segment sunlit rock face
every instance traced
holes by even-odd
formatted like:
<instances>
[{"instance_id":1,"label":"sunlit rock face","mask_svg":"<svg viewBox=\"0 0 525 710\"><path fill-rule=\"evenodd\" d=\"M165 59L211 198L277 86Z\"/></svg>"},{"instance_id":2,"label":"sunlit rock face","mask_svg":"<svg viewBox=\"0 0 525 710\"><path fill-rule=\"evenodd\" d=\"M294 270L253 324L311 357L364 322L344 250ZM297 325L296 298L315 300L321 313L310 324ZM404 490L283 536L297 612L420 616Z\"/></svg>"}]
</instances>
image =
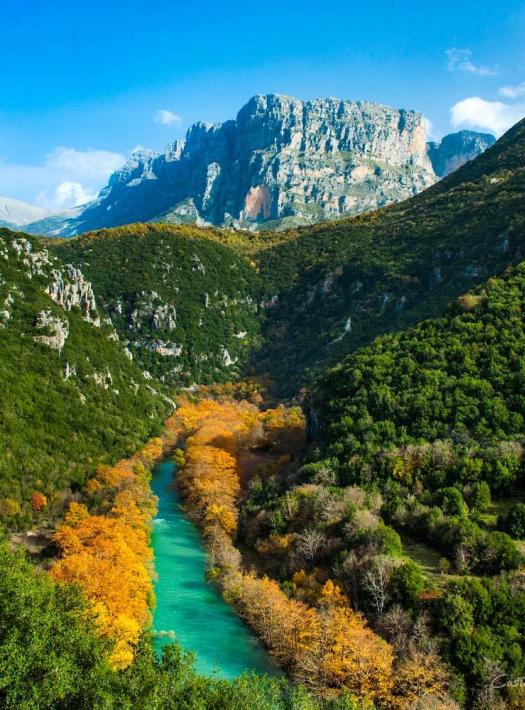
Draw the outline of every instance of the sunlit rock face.
<instances>
[{"instance_id":1,"label":"sunlit rock face","mask_svg":"<svg viewBox=\"0 0 525 710\"><path fill-rule=\"evenodd\" d=\"M409 197L434 183L437 179L427 154L426 123L422 114L366 102L328 98L308 101L273 94L253 97L239 112L236 119L213 125L199 122L189 128L185 141L172 142L164 153L142 150L135 152L126 165L113 174L95 202L89 204L74 218L69 217L61 226L52 225L54 234L70 235L92 229L142 221L207 224L252 229L300 225L371 210ZM31 231L40 231L37 223Z\"/></svg>"}]
</instances>

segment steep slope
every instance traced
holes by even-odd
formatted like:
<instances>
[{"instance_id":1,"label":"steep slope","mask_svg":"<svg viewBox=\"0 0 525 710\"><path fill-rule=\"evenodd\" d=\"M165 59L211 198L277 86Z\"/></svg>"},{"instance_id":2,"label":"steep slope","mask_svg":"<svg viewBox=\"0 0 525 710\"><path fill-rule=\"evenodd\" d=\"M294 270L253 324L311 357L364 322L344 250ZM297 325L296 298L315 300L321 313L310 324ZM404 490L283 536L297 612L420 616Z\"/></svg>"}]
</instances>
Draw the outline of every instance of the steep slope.
<instances>
[{"instance_id":1,"label":"steep slope","mask_svg":"<svg viewBox=\"0 0 525 710\"><path fill-rule=\"evenodd\" d=\"M487 151L420 195L401 204L366 215L280 234L281 243L272 242L257 257L269 307L263 335L265 344L255 363L256 371L269 373L281 386L281 392L292 393L298 386L309 382L313 374L386 331L402 328L424 318L440 314L451 299L519 259L523 253L525 232L525 121L521 121Z\"/></svg>"},{"instance_id":2,"label":"steep slope","mask_svg":"<svg viewBox=\"0 0 525 710\"><path fill-rule=\"evenodd\" d=\"M76 268L62 265L34 240L26 235L0 229L0 398L2 415L0 425L0 500L1 514L17 524L27 524L31 515L31 497L36 491L47 497L49 515L59 514L68 497L68 489L80 485L99 463L112 461L133 450L152 433L170 410L171 405L160 388L147 382L138 366L129 360L113 328L99 313L91 285Z\"/></svg>"},{"instance_id":3,"label":"steep slope","mask_svg":"<svg viewBox=\"0 0 525 710\"><path fill-rule=\"evenodd\" d=\"M435 182L436 178L427 156L425 121L420 113L392 108L372 103L325 99L306 101L279 95L254 96L239 112L236 119L214 125L199 122L189 128L185 141L171 143L163 154L141 150L133 154L127 164L113 174L97 200L85 207L77 218L65 219L60 232L57 224L39 223L30 226L30 232L69 235L139 221L208 224L254 228L264 223L267 227L309 223L373 209L413 195Z\"/></svg>"},{"instance_id":4,"label":"steep slope","mask_svg":"<svg viewBox=\"0 0 525 710\"><path fill-rule=\"evenodd\" d=\"M485 134L467 130L464 130L459 132L447 135L439 142L432 142L428 143L428 155L435 173L440 177L444 177L460 167L467 162L475 158L495 143L496 139L492 134Z\"/></svg>"},{"instance_id":5,"label":"steep slope","mask_svg":"<svg viewBox=\"0 0 525 710\"><path fill-rule=\"evenodd\" d=\"M363 480L364 467L366 480L381 481L392 472L380 455L386 456L397 447L421 446L426 442L450 440L452 449L488 460L483 468L483 478L489 480L494 492L512 492L521 474L519 466L511 472L497 466L498 456L495 451L502 442L514 441L524 443L525 398L523 394L525 371L525 261L497 277L493 277L475 290L460 296L441 318L425 321L403 332L381 336L370 345L349 356L322 377L311 399L312 426L325 443L327 455L334 455L341 464L341 476ZM453 456L439 468L441 483L451 485L457 481L459 470ZM421 462L407 479L413 485L421 475L428 490L436 483L425 478L425 467ZM511 450L499 446L501 459ZM404 478L398 468L399 480Z\"/></svg>"},{"instance_id":6,"label":"steep slope","mask_svg":"<svg viewBox=\"0 0 525 710\"><path fill-rule=\"evenodd\" d=\"M65 262L70 262L81 269L92 282L100 305L111 318L119 334L144 370L168 383L186 384L222 381L234 378L246 363L251 348L255 345L259 328L257 295L258 291L258 277L253 263L219 241L228 237L214 230L202 230L192 227L174 227L158 225L130 225L121 228L91 233L73 240L52 242L51 249Z\"/></svg>"}]
</instances>

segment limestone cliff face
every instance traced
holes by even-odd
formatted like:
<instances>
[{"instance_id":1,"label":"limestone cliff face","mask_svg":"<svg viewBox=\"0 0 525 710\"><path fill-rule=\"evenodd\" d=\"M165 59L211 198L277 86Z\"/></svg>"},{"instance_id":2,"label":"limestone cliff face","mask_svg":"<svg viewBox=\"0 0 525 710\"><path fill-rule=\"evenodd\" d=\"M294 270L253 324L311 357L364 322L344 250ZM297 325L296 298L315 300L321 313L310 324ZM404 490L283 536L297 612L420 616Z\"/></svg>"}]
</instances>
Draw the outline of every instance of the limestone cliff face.
<instances>
[{"instance_id":1,"label":"limestone cliff face","mask_svg":"<svg viewBox=\"0 0 525 710\"><path fill-rule=\"evenodd\" d=\"M0 273L0 328L6 328L12 319L13 313L27 297L19 286L26 278L30 282L35 281L35 290L41 289L59 308L58 312L50 308L45 308L36 313L34 319L35 341L61 352L69 335L70 325L66 313L74 308L78 309L83 319L97 327L102 326L92 286L85 278L81 271L70 264L63 265L46 248L22 234L3 230L0 234L0 266L9 275L3 278ZM113 330L111 322L105 321L105 325Z\"/></svg>"},{"instance_id":2,"label":"limestone cliff face","mask_svg":"<svg viewBox=\"0 0 525 710\"><path fill-rule=\"evenodd\" d=\"M91 283L85 279L81 271L70 264L65 264L64 269L52 269L51 274L51 280L46 288L46 292L52 299L56 303L68 311L75 307L79 308L85 320L92 323L97 326L100 326L100 318L98 314L94 293Z\"/></svg>"},{"instance_id":3,"label":"limestone cliff face","mask_svg":"<svg viewBox=\"0 0 525 710\"><path fill-rule=\"evenodd\" d=\"M186 140L172 143L163 154L146 151L135 152L125 166L115 173L96 201L90 204L77 216L61 226L58 231L67 235L101 227L114 226L135 221L191 222L256 229L263 225L280 226L309 223L373 209L411 196L434 183L436 178L427 155L425 121L420 113L396 109L372 103L325 99L306 101L279 95L254 96L240 111L236 119L215 125L196 123L187 132Z\"/></svg>"}]
</instances>

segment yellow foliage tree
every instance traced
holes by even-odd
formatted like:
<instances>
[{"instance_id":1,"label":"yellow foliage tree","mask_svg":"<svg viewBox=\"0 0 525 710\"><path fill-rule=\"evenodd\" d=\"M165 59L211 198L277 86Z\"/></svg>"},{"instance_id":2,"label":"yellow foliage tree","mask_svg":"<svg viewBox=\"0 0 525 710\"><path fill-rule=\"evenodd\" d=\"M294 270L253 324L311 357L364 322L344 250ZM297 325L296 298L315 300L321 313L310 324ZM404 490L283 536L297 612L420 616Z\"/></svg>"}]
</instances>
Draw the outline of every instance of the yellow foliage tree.
<instances>
[{"instance_id":1,"label":"yellow foliage tree","mask_svg":"<svg viewBox=\"0 0 525 710\"><path fill-rule=\"evenodd\" d=\"M149 487L150 469L163 452L165 443L160 437L150 441L132 458L120 461L114 466L99 466L93 478L85 485L84 494L95 512L91 512L85 504L71 502L63 523L56 532L55 539L61 551L61 557L53 566L50 573L58 581L79 584L90 602L101 634L115 641L111 661L114 668L125 668L132 662L134 651L142 630L150 621L150 607L153 593L151 580L152 554L149 544L150 521L156 511L156 500Z\"/></svg>"}]
</instances>

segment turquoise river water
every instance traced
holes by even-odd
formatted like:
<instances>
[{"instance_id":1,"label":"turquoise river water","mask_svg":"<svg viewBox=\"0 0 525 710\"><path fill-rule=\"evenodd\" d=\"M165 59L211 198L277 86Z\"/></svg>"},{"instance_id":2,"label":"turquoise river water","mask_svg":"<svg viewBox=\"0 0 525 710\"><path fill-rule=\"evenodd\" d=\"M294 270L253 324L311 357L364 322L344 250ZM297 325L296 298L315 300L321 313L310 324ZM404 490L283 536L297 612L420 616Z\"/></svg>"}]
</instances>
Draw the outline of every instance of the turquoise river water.
<instances>
[{"instance_id":1,"label":"turquoise river water","mask_svg":"<svg viewBox=\"0 0 525 710\"><path fill-rule=\"evenodd\" d=\"M241 621L213 587L205 581L206 554L197 528L186 516L179 502L176 491L169 487L173 479L175 464L166 460L155 468L152 480L152 489L159 499L157 516L154 522L152 538L157 579L155 584L156 606L154 614L153 628L156 633L155 643L157 651L175 638L184 649L195 651L197 655L196 665L199 672L208 675L216 672L219 677L234 678L247 670L275 675L278 670L247 626Z\"/></svg>"}]
</instances>

